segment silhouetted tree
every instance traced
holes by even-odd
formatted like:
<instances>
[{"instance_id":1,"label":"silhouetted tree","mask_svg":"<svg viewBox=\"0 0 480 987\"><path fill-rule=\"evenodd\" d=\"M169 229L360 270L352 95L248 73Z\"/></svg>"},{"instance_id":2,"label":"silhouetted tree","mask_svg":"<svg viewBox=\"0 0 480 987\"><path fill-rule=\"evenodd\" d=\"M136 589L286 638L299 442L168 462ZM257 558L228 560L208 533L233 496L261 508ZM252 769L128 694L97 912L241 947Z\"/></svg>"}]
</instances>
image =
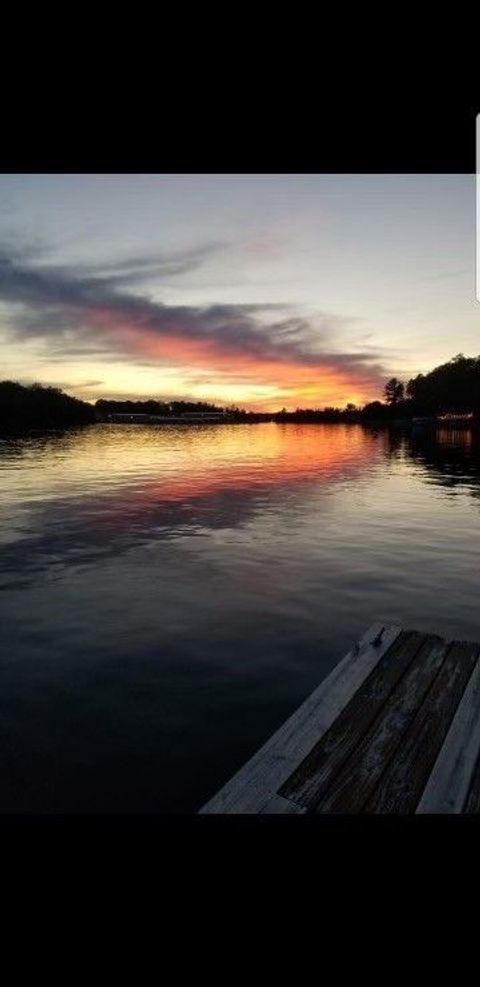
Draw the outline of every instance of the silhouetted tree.
<instances>
[{"instance_id":1,"label":"silhouetted tree","mask_svg":"<svg viewBox=\"0 0 480 987\"><path fill-rule=\"evenodd\" d=\"M362 416L365 420L374 419L378 420L386 418L388 410L386 405L377 400L372 402L367 403L362 410Z\"/></svg>"},{"instance_id":2,"label":"silhouetted tree","mask_svg":"<svg viewBox=\"0 0 480 987\"><path fill-rule=\"evenodd\" d=\"M39 385L23 386L17 382L3 381L0 385L0 428L7 431L27 429L62 428L95 422L95 413L93 407L89 404L66 394L57 388Z\"/></svg>"},{"instance_id":3,"label":"silhouetted tree","mask_svg":"<svg viewBox=\"0 0 480 987\"><path fill-rule=\"evenodd\" d=\"M384 392L387 403L391 406L395 406L398 402L402 400L404 396L404 387L403 383L393 376L391 379L387 381Z\"/></svg>"},{"instance_id":4,"label":"silhouetted tree","mask_svg":"<svg viewBox=\"0 0 480 987\"><path fill-rule=\"evenodd\" d=\"M480 357L472 358L467 358L459 354L450 361L436 368L426 375L420 374L408 382L407 389L407 394L419 413L464 412L480 413Z\"/></svg>"}]
</instances>

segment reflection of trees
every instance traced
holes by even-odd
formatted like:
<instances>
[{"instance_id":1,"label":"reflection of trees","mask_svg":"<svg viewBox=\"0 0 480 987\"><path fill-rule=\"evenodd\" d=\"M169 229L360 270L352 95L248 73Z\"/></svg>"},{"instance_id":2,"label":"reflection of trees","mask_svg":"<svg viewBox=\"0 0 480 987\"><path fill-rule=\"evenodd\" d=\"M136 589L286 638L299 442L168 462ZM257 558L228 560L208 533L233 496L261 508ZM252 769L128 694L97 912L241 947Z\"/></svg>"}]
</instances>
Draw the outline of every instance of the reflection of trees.
<instances>
[{"instance_id":1,"label":"reflection of trees","mask_svg":"<svg viewBox=\"0 0 480 987\"><path fill-rule=\"evenodd\" d=\"M381 444L382 450L384 454L387 458L393 458L399 455L401 452L406 440L405 431L395 428L386 428L381 426L363 425L364 430L378 439Z\"/></svg>"},{"instance_id":2,"label":"reflection of trees","mask_svg":"<svg viewBox=\"0 0 480 987\"><path fill-rule=\"evenodd\" d=\"M452 430L442 429L427 435L411 434L405 440L405 453L415 464L423 467L430 478L434 479L435 483L445 487L464 487L474 496L480 496L480 436L477 431L465 430Z\"/></svg>"},{"instance_id":3,"label":"reflection of trees","mask_svg":"<svg viewBox=\"0 0 480 987\"><path fill-rule=\"evenodd\" d=\"M6 435L0 437L0 460L4 458L10 460L14 458L25 459L33 449L36 455L50 452L57 452L61 447L66 451L79 441L82 429L78 427L63 431L57 428L51 432L45 431L41 433L32 432L31 435Z\"/></svg>"},{"instance_id":4,"label":"reflection of trees","mask_svg":"<svg viewBox=\"0 0 480 987\"><path fill-rule=\"evenodd\" d=\"M388 439L386 447L386 451L389 456L394 457L398 455L404 448L406 440L405 434L401 431L391 427L387 432Z\"/></svg>"}]
</instances>

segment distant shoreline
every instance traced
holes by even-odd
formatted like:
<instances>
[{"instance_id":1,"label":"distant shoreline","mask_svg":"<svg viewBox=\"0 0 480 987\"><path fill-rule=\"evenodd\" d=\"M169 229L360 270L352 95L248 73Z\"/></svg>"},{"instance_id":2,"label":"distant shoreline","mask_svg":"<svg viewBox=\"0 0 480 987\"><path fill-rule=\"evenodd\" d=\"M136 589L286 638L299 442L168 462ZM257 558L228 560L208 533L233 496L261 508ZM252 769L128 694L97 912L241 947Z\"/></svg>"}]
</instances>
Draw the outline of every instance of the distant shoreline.
<instances>
[{"instance_id":1,"label":"distant shoreline","mask_svg":"<svg viewBox=\"0 0 480 987\"><path fill-rule=\"evenodd\" d=\"M84 423L74 423L67 425L44 425L36 427L31 426L23 428L0 427L0 441L25 438L53 434L64 434L79 430L84 430L100 426L123 427L131 428L136 427L198 427L206 428L245 425L274 424L280 426L345 426L359 426L363 428L387 431L393 430L425 435L442 430L478 431L480 423L477 419L467 423L452 420L417 422L410 420L352 420L348 421L310 420L303 421L291 419L279 420L274 415L270 418L252 419L245 421L239 419L208 421L188 421L178 418L166 419L162 421L115 421L101 420Z\"/></svg>"},{"instance_id":2,"label":"distant shoreline","mask_svg":"<svg viewBox=\"0 0 480 987\"><path fill-rule=\"evenodd\" d=\"M439 428L477 429L480 418L480 357L468 358L460 354L426 374L419 374L405 384L393 376L384 386L384 401L372 400L360 407L350 401L343 407L281 409L274 411L249 411L233 405L223 408L205 401L179 400L162 401L155 399L122 400L99 398L94 405L70 396L58 388L42 384L23 385L16 381L0 380L0 434L23 434L48 430L63 430L82 425L101 423L142 424L175 426L217 424L256 424L264 422L283 424L359 424L370 428L428 430Z\"/></svg>"}]
</instances>

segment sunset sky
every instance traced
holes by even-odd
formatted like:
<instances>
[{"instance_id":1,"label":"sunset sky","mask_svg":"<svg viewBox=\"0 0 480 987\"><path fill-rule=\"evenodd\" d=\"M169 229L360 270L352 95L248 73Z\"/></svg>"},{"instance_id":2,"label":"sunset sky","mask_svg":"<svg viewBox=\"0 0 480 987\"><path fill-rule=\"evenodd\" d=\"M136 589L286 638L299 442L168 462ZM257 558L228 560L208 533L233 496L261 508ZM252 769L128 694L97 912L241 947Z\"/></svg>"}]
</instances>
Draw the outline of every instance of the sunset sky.
<instances>
[{"instance_id":1,"label":"sunset sky","mask_svg":"<svg viewBox=\"0 0 480 987\"><path fill-rule=\"evenodd\" d=\"M475 179L473 175L161 176L0 176L0 378L52 384L92 402L99 397L179 399L194 398L264 410L359 403L381 397L385 379L393 374L405 380L458 354L480 354L479 305L475 296Z\"/></svg>"}]
</instances>

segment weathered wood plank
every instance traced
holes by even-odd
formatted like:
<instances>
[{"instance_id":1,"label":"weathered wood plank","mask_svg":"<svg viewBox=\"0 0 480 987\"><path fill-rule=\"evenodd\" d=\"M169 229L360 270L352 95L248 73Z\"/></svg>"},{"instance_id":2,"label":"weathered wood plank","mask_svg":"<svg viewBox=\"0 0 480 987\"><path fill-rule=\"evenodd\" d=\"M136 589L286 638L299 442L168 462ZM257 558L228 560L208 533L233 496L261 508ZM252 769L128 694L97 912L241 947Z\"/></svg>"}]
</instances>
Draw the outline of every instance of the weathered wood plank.
<instances>
[{"instance_id":1,"label":"weathered wood plank","mask_svg":"<svg viewBox=\"0 0 480 987\"><path fill-rule=\"evenodd\" d=\"M467 814L478 814L480 811L480 757L478 757L474 769L471 785L467 797L464 810Z\"/></svg>"},{"instance_id":2,"label":"weathered wood plank","mask_svg":"<svg viewBox=\"0 0 480 987\"><path fill-rule=\"evenodd\" d=\"M354 751L339 774L334 778L325 795L316 806L316 812L349 813L360 812L374 790L429 690L446 656L448 645L437 638L429 637L421 646L417 654L363 739Z\"/></svg>"},{"instance_id":3,"label":"weathered wood plank","mask_svg":"<svg viewBox=\"0 0 480 987\"><path fill-rule=\"evenodd\" d=\"M312 810L327 793L332 781L355 750L379 714L397 683L402 677L424 643L440 639L415 632L402 631L395 641L330 727L279 790L279 794L292 800Z\"/></svg>"},{"instance_id":4,"label":"weathered wood plank","mask_svg":"<svg viewBox=\"0 0 480 987\"><path fill-rule=\"evenodd\" d=\"M387 767L375 791L364 807L364 811L374 813L413 813L416 809L430 773L437 757L475 664L479 646L455 641L449 648L446 657L433 685L398 748L394 758Z\"/></svg>"},{"instance_id":5,"label":"weathered wood plank","mask_svg":"<svg viewBox=\"0 0 480 987\"><path fill-rule=\"evenodd\" d=\"M394 626L384 626L377 622L370 627L360 640L307 699L263 746L199 812L203 814L216 813L254 813L267 811L267 805L283 783L330 726L398 636L401 628Z\"/></svg>"},{"instance_id":6,"label":"weathered wood plank","mask_svg":"<svg viewBox=\"0 0 480 987\"><path fill-rule=\"evenodd\" d=\"M475 767L480 751L480 661L478 659L426 785L416 811L418 814L431 813L463 813Z\"/></svg>"},{"instance_id":7,"label":"weathered wood plank","mask_svg":"<svg viewBox=\"0 0 480 987\"><path fill-rule=\"evenodd\" d=\"M302 807L293 802L278 795L274 795L265 806L262 811L263 814L305 814L306 810Z\"/></svg>"}]
</instances>

